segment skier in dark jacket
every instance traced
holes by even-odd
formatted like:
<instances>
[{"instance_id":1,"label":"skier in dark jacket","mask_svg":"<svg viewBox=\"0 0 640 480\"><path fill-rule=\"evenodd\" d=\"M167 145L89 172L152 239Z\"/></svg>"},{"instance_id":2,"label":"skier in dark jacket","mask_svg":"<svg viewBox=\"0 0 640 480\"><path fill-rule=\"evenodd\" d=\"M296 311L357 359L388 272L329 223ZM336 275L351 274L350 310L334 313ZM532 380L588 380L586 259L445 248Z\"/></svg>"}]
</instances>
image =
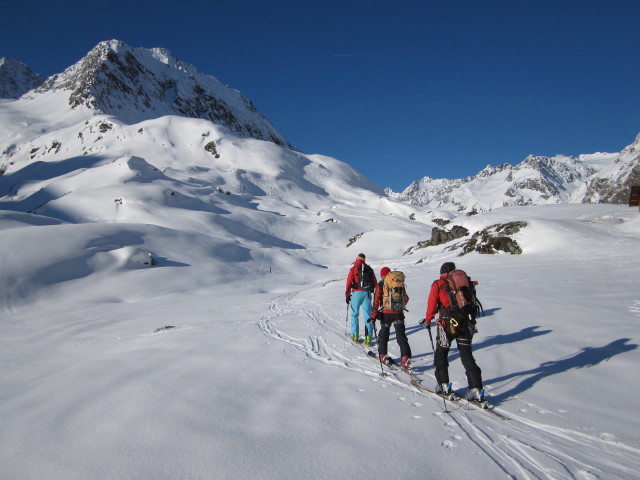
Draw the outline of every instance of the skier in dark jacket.
<instances>
[{"instance_id":1,"label":"skier in dark jacket","mask_svg":"<svg viewBox=\"0 0 640 480\"><path fill-rule=\"evenodd\" d=\"M384 363L388 365L387 349L391 325L394 325L396 336L396 340L400 349L401 360L400 365L407 368L410 366L411 352L410 346L405 331L405 317L403 312L395 312L384 307L383 297L384 283L384 278L391 270L387 267L383 267L380 272L381 280L377 283L374 298L372 313L371 317L373 321L380 320L380 331L378 335L378 351L380 360ZM405 306L408 301L409 297L405 295Z\"/></svg>"},{"instance_id":2,"label":"skier in dark jacket","mask_svg":"<svg viewBox=\"0 0 640 480\"><path fill-rule=\"evenodd\" d=\"M465 369L468 385L467 397L469 400L484 401L484 394L481 371L474 358L472 351L472 338L476 328L468 322L460 328L456 328L454 332L451 331L451 304L447 293L445 276L457 268L453 262L446 262L440 268L440 278L433 283L430 290L425 320L425 326L430 329L430 323L438 312L437 327L437 344L435 352L435 361L437 385L435 391L446 395L451 393L448 370L448 355L452 340L456 340L461 361Z\"/></svg>"},{"instance_id":3,"label":"skier in dark jacket","mask_svg":"<svg viewBox=\"0 0 640 480\"><path fill-rule=\"evenodd\" d=\"M351 337L354 342L359 341L359 313L361 306L364 314L365 330L366 330L364 343L368 345L371 343L373 335L373 324L366 322L371 316L372 303L371 296L377 282L373 269L365 262L366 256L362 253L360 253L349 272L346 281L346 292L345 290L346 303L350 305L351 313Z\"/></svg>"}]
</instances>

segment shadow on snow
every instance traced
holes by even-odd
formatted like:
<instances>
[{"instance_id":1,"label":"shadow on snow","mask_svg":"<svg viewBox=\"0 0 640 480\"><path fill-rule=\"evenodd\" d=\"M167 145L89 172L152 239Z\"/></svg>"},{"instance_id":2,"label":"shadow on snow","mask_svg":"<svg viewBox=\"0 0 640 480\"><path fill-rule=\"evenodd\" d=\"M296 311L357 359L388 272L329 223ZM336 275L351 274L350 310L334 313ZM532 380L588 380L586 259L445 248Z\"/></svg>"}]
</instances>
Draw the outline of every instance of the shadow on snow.
<instances>
[{"instance_id":1,"label":"shadow on snow","mask_svg":"<svg viewBox=\"0 0 640 480\"><path fill-rule=\"evenodd\" d=\"M519 381L512 388L492 397L492 402L497 404L530 389L535 383L544 378L571 370L594 366L610 359L617 355L637 349L638 345L629 343L631 339L627 338L622 338L600 347L586 347L572 355L559 360L543 362L536 368L512 373L503 376L490 379L486 383L512 382Z\"/></svg>"}]
</instances>

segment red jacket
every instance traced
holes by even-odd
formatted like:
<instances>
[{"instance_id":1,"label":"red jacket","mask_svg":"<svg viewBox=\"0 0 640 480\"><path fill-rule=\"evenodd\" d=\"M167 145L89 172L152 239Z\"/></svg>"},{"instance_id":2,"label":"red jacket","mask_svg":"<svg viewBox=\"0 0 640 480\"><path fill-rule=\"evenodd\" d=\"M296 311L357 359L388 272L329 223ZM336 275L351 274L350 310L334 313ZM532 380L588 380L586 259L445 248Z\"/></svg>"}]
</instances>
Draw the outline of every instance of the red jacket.
<instances>
[{"instance_id":1,"label":"red jacket","mask_svg":"<svg viewBox=\"0 0 640 480\"><path fill-rule=\"evenodd\" d=\"M353 288L354 284L356 284L360 267L363 263L364 265L369 268L365 269L365 274L368 270L370 273L370 284L372 285L372 289L376 285L377 281L375 274L371 268L362 260L360 258L355 261L353 266L350 270L347 277L346 284L346 288L345 295L350 295L351 291L356 291L363 290L360 288Z\"/></svg>"},{"instance_id":2,"label":"red jacket","mask_svg":"<svg viewBox=\"0 0 640 480\"><path fill-rule=\"evenodd\" d=\"M440 306L447 308L451 306L446 290L444 287L446 274L442 274L440 278L433 283L429 293L427 309L425 318L426 322L432 321L438 312Z\"/></svg>"}]
</instances>

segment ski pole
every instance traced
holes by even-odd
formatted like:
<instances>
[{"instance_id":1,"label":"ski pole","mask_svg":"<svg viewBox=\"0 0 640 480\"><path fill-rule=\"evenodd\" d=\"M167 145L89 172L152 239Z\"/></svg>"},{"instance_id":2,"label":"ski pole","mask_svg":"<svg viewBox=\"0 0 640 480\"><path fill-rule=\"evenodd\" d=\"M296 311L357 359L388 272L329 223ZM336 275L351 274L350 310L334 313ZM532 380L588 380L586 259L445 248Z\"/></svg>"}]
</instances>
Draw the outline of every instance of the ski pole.
<instances>
[{"instance_id":1,"label":"ski pole","mask_svg":"<svg viewBox=\"0 0 640 480\"><path fill-rule=\"evenodd\" d=\"M347 305L346 315L345 322L345 326L344 343L343 350L346 349L346 340L348 333L348 318L350 305L350 301Z\"/></svg>"},{"instance_id":2,"label":"ski pole","mask_svg":"<svg viewBox=\"0 0 640 480\"><path fill-rule=\"evenodd\" d=\"M383 379L386 375L384 372L382 360L380 354L378 354L379 364L380 362L381 373L381 377L383 377Z\"/></svg>"},{"instance_id":3,"label":"ski pole","mask_svg":"<svg viewBox=\"0 0 640 480\"><path fill-rule=\"evenodd\" d=\"M434 366L436 379L441 389L442 385L439 378L438 371L435 361L435 351L434 344L431 331L431 327L430 322L427 324L426 319L422 319L420 322L428 331L433 352L434 358ZM445 395L443 391L442 399L443 397L444 409L445 413L448 413Z\"/></svg>"}]
</instances>

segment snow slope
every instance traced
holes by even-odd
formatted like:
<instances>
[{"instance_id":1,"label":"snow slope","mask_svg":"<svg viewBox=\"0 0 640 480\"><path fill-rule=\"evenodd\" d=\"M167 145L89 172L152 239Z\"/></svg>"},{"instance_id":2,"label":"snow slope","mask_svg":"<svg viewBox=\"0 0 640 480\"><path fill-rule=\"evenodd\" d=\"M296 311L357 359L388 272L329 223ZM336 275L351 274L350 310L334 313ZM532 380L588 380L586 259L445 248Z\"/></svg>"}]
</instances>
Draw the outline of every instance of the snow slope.
<instances>
[{"instance_id":1,"label":"snow slope","mask_svg":"<svg viewBox=\"0 0 640 480\"><path fill-rule=\"evenodd\" d=\"M603 204L506 208L464 219L471 228L516 219L530 222L517 236L526 253L522 255L469 255L459 258L434 246L411 256L379 256L373 243L365 249L377 273L382 263L406 271L411 298L407 322L416 373L428 384L434 383L431 348L427 333L416 326L426 307L427 290L443 261L454 260L480 282L479 293L487 315L480 319L475 351L491 401L512 420L506 422L450 404L446 414L441 402L395 380L379 378L379 366L345 340L344 280L349 262L361 246L333 246L308 252L326 266L301 269L293 248L280 248L279 272L256 269L236 270L246 252L218 250L213 238L158 226L120 223L69 224L42 216L3 211L0 217L2 257L2 302L0 347L0 464L5 478L145 478L349 478L365 476L411 478L567 478L638 478L640 451L635 406L640 387L632 372L639 361L637 323L640 316L638 289L640 217L635 209ZM136 263L135 244L163 253L157 267ZM451 356L451 376L456 388L464 392L464 375L454 349ZM373 231L386 229L386 214L367 218ZM392 340L391 354L399 354Z\"/></svg>"}]
</instances>

